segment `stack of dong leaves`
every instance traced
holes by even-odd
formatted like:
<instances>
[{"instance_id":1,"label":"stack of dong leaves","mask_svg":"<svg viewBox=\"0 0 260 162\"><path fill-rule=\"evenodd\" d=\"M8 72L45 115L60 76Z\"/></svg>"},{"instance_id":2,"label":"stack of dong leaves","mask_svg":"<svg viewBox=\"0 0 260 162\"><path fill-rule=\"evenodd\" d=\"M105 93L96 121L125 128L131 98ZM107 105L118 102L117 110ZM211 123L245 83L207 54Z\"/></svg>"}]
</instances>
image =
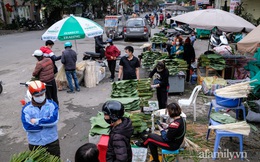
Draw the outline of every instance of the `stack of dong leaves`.
<instances>
[{"instance_id":1,"label":"stack of dong leaves","mask_svg":"<svg viewBox=\"0 0 260 162\"><path fill-rule=\"evenodd\" d=\"M216 54L212 54L204 55L204 54L200 56L198 60L200 66L205 67L207 66L216 70L223 70L225 68L226 64L225 60L222 55Z\"/></svg>"},{"instance_id":2,"label":"stack of dong leaves","mask_svg":"<svg viewBox=\"0 0 260 162\"><path fill-rule=\"evenodd\" d=\"M136 80L137 79L131 80L127 80L119 81L112 83L112 92L109 100L115 100L120 102L124 105L125 111L131 111L140 110L140 106L144 106L148 105L148 100L153 97L153 93L151 88L150 85L150 79L146 78L148 79L144 79Z\"/></svg>"},{"instance_id":3,"label":"stack of dong leaves","mask_svg":"<svg viewBox=\"0 0 260 162\"><path fill-rule=\"evenodd\" d=\"M172 76L176 75L177 74L181 71L186 71L188 67L188 65L186 61L182 59L175 58L173 59L165 59L157 60L153 63L156 63L152 66L155 67L159 61L163 61L165 64L165 65L169 71L169 75Z\"/></svg>"}]
</instances>

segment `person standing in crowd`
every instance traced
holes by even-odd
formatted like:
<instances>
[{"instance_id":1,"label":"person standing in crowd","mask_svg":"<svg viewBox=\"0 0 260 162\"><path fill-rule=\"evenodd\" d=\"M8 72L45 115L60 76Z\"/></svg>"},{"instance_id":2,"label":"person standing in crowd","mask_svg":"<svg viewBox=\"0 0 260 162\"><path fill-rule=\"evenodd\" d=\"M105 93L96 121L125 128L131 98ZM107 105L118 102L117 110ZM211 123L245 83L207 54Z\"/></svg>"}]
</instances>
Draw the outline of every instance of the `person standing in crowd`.
<instances>
[{"instance_id":1,"label":"person standing in crowd","mask_svg":"<svg viewBox=\"0 0 260 162\"><path fill-rule=\"evenodd\" d=\"M169 81L169 72L167 68L166 67L164 62L160 61L161 62L158 62L156 66L151 72L149 75L149 78L152 78L154 75L155 77L153 85L151 85L152 88L156 88L157 98L159 105L159 109L163 109L166 108L167 104L168 93Z\"/></svg>"},{"instance_id":2,"label":"person standing in crowd","mask_svg":"<svg viewBox=\"0 0 260 162\"><path fill-rule=\"evenodd\" d=\"M196 36L194 31L193 30L190 37L191 44L193 47L195 40L196 42Z\"/></svg>"},{"instance_id":3,"label":"person standing in crowd","mask_svg":"<svg viewBox=\"0 0 260 162\"><path fill-rule=\"evenodd\" d=\"M103 42L103 35L101 35L99 36L94 37L95 41L95 53L100 53L100 58L103 58L105 54L104 48L106 47L104 46L106 43L107 42Z\"/></svg>"},{"instance_id":4,"label":"person standing in crowd","mask_svg":"<svg viewBox=\"0 0 260 162\"><path fill-rule=\"evenodd\" d=\"M123 76L122 80L138 79L139 81L139 71L140 63L138 59L138 58L133 55L134 49L132 46L126 46L124 50L125 50L125 56L123 56L120 60L119 67L118 80L121 80L122 75Z\"/></svg>"},{"instance_id":5,"label":"person standing in crowd","mask_svg":"<svg viewBox=\"0 0 260 162\"><path fill-rule=\"evenodd\" d=\"M59 118L59 108L57 104L51 100L46 99L45 95L46 87L43 82L36 80L38 81L33 81L29 84L28 89L32 97L32 101L28 103L22 108L21 117L22 124L24 129L27 133L27 137L29 145L29 150L33 150L40 146L46 148L49 153L56 156L60 157L60 147L59 143L57 125Z\"/></svg>"},{"instance_id":6,"label":"person standing in crowd","mask_svg":"<svg viewBox=\"0 0 260 162\"><path fill-rule=\"evenodd\" d=\"M176 45L176 42L178 38L179 40L181 43L182 45L183 43L183 38L180 33L177 33L175 37L174 38L173 43L172 41L172 45Z\"/></svg>"},{"instance_id":7,"label":"person standing in crowd","mask_svg":"<svg viewBox=\"0 0 260 162\"><path fill-rule=\"evenodd\" d=\"M139 142L136 142L136 145L141 147L145 147L149 146L153 158L152 162L160 162L158 156L158 147L168 150L174 151L175 150L179 149L184 139L186 131L186 123L184 119L180 116L182 110L181 110L180 106L176 103L172 103L168 105L167 106L167 112L171 120L169 124L165 123L161 123L161 127L160 125L158 125L161 135L154 133L149 134L147 138L145 139L143 143Z\"/></svg>"},{"instance_id":8,"label":"person standing in crowd","mask_svg":"<svg viewBox=\"0 0 260 162\"><path fill-rule=\"evenodd\" d=\"M183 57L183 49L182 40L180 39L176 39L176 43L175 44L171 49L170 57L174 57L182 59Z\"/></svg>"},{"instance_id":9,"label":"person standing in crowd","mask_svg":"<svg viewBox=\"0 0 260 162\"><path fill-rule=\"evenodd\" d=\"M72 48L72 46L71 42L66 42L64 45L65 50L62 52L62 56L61 61L63 65L64 63L66 77L69 85L70 90L67 91L67 93L74 93L74 89L72 81L72 77L73 78L76 90L77 91L78 91L79 93L80 89L77 77L76 70L77 54L74 50L70 49Z\"/></svg>"},{"instance_id":10,"label":"person standing in crowd","mask_svg":"<svg viewBox=\"0 0 260 162\"><path fill-rule=\"evenodd\" d=\"M118 161L127 162L132 162L132 152L131 148L130 139L132 135L134 130L130 118L124 117L123 118L124 112L124 106L118 101L114 101L113 100L105 102L103 106L102 111L104 114L104 120L109 124L111 128L109 134L109 138L108 147L106 155L106 161L109 162L120 162Z\"/></svg>"},{"instance_id":11,"label":"person standing in crowd","mask_svg":"<svg viewBox=\"0 0 260 162\"><path fill-rule=\"evenodd\" d=\"M99 162L99 158L98 160L99 155L99 151L96 145L92 143L87 143L78 148L75 154L75 162Z\"/></svg>"},{"instance_id":12,"label":"person standing in crowd","mask_svg":"<svg viewBox=\"0 0 260 162\"><path fill-rule=\"evenodd\" d=\"M158 26L159 18L158 13L156 11L154 12L156 21L155 23L155 26Z\"/></svg>"},{"instance_id":13,"label":"person standing in crowd","mask_svg":"<svg viewBox=\"0 0 260 162\"><path fill-rule=\"evenodd\" d=\"M155 16L152 14L150 14L150 18L151 24L155 24L154 23Z\"/></svg>"},{"instance_id":14,"label":"person standing in crowd","mask_svg":"<svg viewBox=\"0 0 260 162\"><path fill-rule=\"evenodd\" d=\"M120 54L120 52L117 47L113 44L113 40L109 38L106 42L107 42L107 46L106 48L105 55L107 59L109 69L111 73L110 80L112 83L114 80L115 75L116 61L117 58Z\"/></svg>"},{"instance_id":15,"label":"person standing in crowd","mask_svg":"<svg viewBox=\"0 0 260 162\"><path fill-rule=\"evenodd\" d=\"M43 52L40 50L35 50L33 54L33 55L38 61L32 74L32 76L44 83L48 85L46 89L46 97L47 99L51 99L57 103L59 105L57 93L57 88L54 73L54 66L52 61L51 58L45 57L43 56Z\"/></svg>"},{"instance_id":16,"label":"person standing in crowd","mask_svg":"<svg viewBox=\"0 0 260 162\"><path fill-rule=\"evenodd\" d=\"M188 68L186 72L186 82L189 82L190 78L190 73L191 63L195 61L195 51L191 43L191 41L189 37L187 37L184 44L184 50L183 59L187 62L188 66Z\"/></svg>"},{"instance_id":17,"label":"person standing in crowd","mask_svg":"<svg viewBox=\"0 0 260 162\"><path fill-rule=\"evenodd\" d=\"M52 48L54 44L54 42L50 40L48 40L45 42L45 46L40 47L40 49L43 53L44 58L45 57L47 57L51 58L52 61L54 66L54 73L55 75L58 71L58 69L55 63L55 61L57 61L61 59L61 56L58 56L58 57L53 53Z\"/></svg>"},{"instance_id":18,"label":"person standing in crowd","mask_svg":"<svg viewBox=\"0 0 260 162\"><path fill-rule=\"evenodd\" d=\"M161 25L163 25L164 16L161 12L160 14L160 18L159 16L160 24Z\"/></svg>"}]
</instances>

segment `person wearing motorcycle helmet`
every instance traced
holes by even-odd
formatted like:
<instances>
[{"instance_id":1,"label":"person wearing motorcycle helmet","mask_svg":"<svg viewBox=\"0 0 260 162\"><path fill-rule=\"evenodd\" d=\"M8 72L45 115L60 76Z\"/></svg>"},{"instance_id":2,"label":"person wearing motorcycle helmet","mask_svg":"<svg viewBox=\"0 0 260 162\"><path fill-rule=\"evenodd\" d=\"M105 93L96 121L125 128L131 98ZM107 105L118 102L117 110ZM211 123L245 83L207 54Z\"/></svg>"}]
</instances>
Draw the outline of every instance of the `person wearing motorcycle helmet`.
<instances>
[{"instance_id":1,"label":"person wearing motorcycle helmet","mask_svg":"<svg viewBox=\"0 0 260 162\"><path fill-rule=\"evenodd\" d=\"M111 162L122 161L127 162L131 162L132 160L132 152L130 142L130 138L132 135L134 130L130 118L124 117L123 118L124 112L124 106L118 101L111 100L104 103L102 109L103 114L104 112L104 120L109 124L111 128L109 134L109 138L108 147L106 155L106 161Z\"/></svg>"},{"instance_id":2,"label":"person wearing motorcycle helmet","mask_svg":"<svg viewBox=\"0 0 260 162\"><path fill-rule=\"evenodd\" d=\"M105 53L104 48L106 47L104 45L107 43L103 41L103 34L99 36L96 36L94 37L95 41L95 53L100 53L100 58L102 59L104 57Z\"/></svg>"},{"instance_id":3,"label":"person wearing motorcycle helmet","mask_svg":"<svg viewBox=\"0 0 260 162\"><path fill-rule=\"evenodd\" d=\"M110 78L110 82L113 82L114 80L115 75L116 61L119 56L121 52L118 49L113 43L113 40L109 38L106 42L107 44L105 52L105 54L108 64L109 70L111 74Z\"/></svg>"},{"instance_id":4,"label":"person wearing motorcycle helmet","mask_svg":"<svg viewBox=\"0 0 260 162\"><path fill-rule=\"evenodd\" d=\"M72 81L72 77L73 78L75 86L76 91L80 91L79 83L77 77L76 71L77 53L73 50L71 49L72 45L71 42L66 42L64 45L65 50L62 53L61 62L64 66L65 67L65 71L66 77L69 85L69 89L71 89L66 92L69 93L75 93Z\"/></svg>"},{"instance_id":5,"label":"person wearing motorcycle helmet","mask_svg":"<svg viewBox=\"0 0 260 162\"><path fill-rule=\"evenodd\" d=\"M46 148L51 155L60 156L60 147L59 143L58 134L57 123L59 119L59 108L57 104L52 100L46 99L45 95L46 87L44 83L38 80L34 81L31 81L28 86L29 91L32 96L32 100L25 105L22 109L21 115L21 119L24 129L27 133L27 137L29 145L29 149L32 150L40 146Z\"/></svg>"},{"instance_id":6,"label":"person wearing motorcycle helmet","mask_svg":"<svg viewBox=\"0 0 260 162\"><path fill-rule=\"evenodd\" d=\"M51 99L57 103L59 105L57 93L57 89L54 72L54 66L52 61L51 58L45 57L44 56L43 52L40 50L35 50L33 54L33 55L38 61L32 74L33 77L37 79L46 84L50 85L52 86L47 86L46 91L46 97L47 99Z\"/></svg>"}]
</instances>

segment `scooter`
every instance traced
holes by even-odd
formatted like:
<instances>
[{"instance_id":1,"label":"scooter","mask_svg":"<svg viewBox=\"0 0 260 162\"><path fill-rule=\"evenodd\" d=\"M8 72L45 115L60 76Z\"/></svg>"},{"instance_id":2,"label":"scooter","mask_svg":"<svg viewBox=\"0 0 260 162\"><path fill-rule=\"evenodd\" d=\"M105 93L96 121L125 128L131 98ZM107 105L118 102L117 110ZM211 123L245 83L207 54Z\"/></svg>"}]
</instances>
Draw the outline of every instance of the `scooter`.
<instances>
[{"instance_id":1,"label":"scooter","mask_svg":"<svg viewBox=\"0 0 260 162\"><path fill-rule=\"evenodd\" d=\"M191 34L192 30L184 30L183 28L179 27L174 27L175 30L181 34L186 35L187 35Z\"/></svg>"},{"instance_id":2,"label":"scooter","mask_svg":"<svg viewBox=\"0 0 260 162\"><path fill-rule=\"evenodd\" d=\"M1 94L3 90L2 81L0 81L0 94Z\"/></svg>"},{"instance_id":3,"label":"scooter","mask_svg":"<svg viewBox=\"0 0 260 162\"><path fill-rule=\"evenodd\" d=\"M227 36L226 38L226 33L224 32L222 32L222 35L218 35L214 33L213 32L210 36L210 44L212 48L217 47L223 45L227 45L228 43Z\"/></svg>"},{"instance_id":4,"label":"scooter","mask_svg":"<svg viewBox=\"0 0 260 162\"><path fill-rule=\"evenodd\" d=\"M100 54L102 53L88 52L89 51L83 53L83 60L92 60L98 62L102 67L106 67L106 65L103 60L103 57L105 57Z\"/></svg>"}]
</instances>

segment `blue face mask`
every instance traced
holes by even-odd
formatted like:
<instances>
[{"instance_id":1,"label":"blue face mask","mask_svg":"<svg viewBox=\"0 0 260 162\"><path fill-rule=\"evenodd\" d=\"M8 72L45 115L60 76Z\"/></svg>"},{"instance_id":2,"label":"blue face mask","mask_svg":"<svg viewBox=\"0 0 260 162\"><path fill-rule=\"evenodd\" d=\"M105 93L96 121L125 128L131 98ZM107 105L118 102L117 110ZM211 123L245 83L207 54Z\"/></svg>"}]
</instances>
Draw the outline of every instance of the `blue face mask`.
<instances>
[{"instance_id":1,"label":"blue face mask","mask_svg":"<svg viewBox=\"0 0 260 162\"><path fill-rule=\"evenodd\" d=\"M128 59L129 55L130 54L125 53L125 57L127 57Z\"/></svg>"}]
</instances>

